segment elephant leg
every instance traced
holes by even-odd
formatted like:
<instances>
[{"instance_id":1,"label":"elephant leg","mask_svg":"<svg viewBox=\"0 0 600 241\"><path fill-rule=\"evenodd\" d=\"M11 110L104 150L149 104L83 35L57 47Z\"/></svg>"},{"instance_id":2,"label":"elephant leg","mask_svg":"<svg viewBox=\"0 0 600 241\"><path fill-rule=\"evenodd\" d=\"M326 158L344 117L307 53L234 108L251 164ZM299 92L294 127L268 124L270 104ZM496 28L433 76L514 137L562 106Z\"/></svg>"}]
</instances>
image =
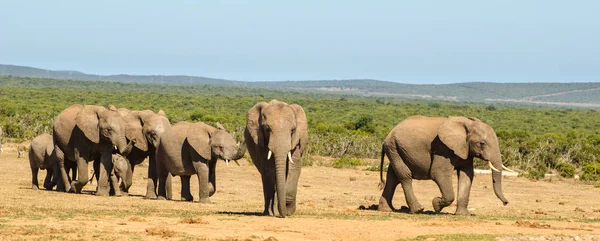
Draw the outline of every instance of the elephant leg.
<instances>
[{"instance_id":1,"label":"elephant leg","mask_svg":"<svg viewBox=\"0 0 600 241\"><path fill-rule=\"evenodd\" d=\"M181 182L181 200L184 201L193 201L193 196L190 191L190 180L191 176L182 176L184 175L180 176Z\"/></svg>"},{"instance_id":2,"label":"elephant leg","mask_svg":"<svg viewBox=\"0 0 600 241\"><path fill-rule=\"evenodd\" d=\"M171 198L169 192L170 188L171 190L170 174L166 169L161 163L156 163L157 168L156 173L157 173L158 185L158 194L157 199L162 200L170 200Z\"/></svg>"},{"instance_id":3,"label":"elephant leg","mask_svg":"<svg viewBox=\"0 0 600 241\"><path fill-rule=\"evenodd\" d=\"M72 187L71 192L80 193L81 193L82 188L86 185L89 179L88 178L88 164L86 160L78 155L77 156L77 152L75 156L77 160L77 167L79 170L79 174L76 180L74 177L72 183L71 181L71 185Z\"/></svg>"},{"instance_id":4,"label":"elephant leg","mask_svg":"<svg viewBox=\"0 0 600 241\"><path fill-rule=\"evenodd\" d=\"M55 183L53 179L53 172L54 172L52 168L47 168L46 172L46 176L44 182L44 188L47 190L52 190L55 185Z\"/></svg>"},{"instance_id":5,"label":"elephant leg","mask_svg":"<svg viewBox=\"0 0 600 241\"><path fill-rule=\"evenodd\" d=\"M31 167L32 177L32 189L37 190L39 189L38 178L38 174L39 168L35 167Z\"/></svg>"},{"instance_id":6,"label":"elephant leg","mask_svg":"<svg viewBox=\"0 0 600 241\"><path fill-rule=\"evenodd\" d=\"M470 212L468 210L468 206L470 191L473 179L473 166L458 170L458 189L457 208L455 214L458 215L470 215Z\"/></svg>"},{"instance_id":7,"label":"elephant leg","mask_svg":"<svg viewBox=\"0 0 600 241\"><path fill-rule=\"evenodd\" d=\"M131 185L133 178L134 165L129 164L130 168L131 171L126 172L126 174L122 181L120 186L119 187L123 195L128 195ZM130 181L125 181L128 180Z\"/></svg>"},{"instance_id":8,"label":"elephant leg","mask_svg":"<svg viewBox=\"0 0 600 241\"><path fill-rule=\"evenodd\" d=\"M69 178L65 169L65 161L67 161L64 155L64 153L56 144L55 147L55 154L57 161L56 159L55 171L55 175L58 180L57 181L57 191L67 192L71 192L72 187L70 184L71 180Z\"/></svg>"},{"instance_id":9,"label":"elephant leg","mask_svg":"<svg viewBox=\"0 0 600 241\"><path fill-rule=\"evenodd\" d=\"M100 160L100 165L97 185L96 196L110 196L110 182L109 180L113 169L112 156L112 148L110 151L106 150L102 152ZM81 173L80 175L86 175L87 179L87 168L84 170L79 169L80 172L86 172L85 174ZM115 195L120 196L120 191L115 189Z\"/></svg>"},{"instance_id":10,"label":"elephant leg","mask_svg":"<svg viewBox=\"0 0 600 241\"><path fill-rule=\"evenodd\" d=\"M437 175L432 175L432 179L438 186L440 190L442 197L433 197L432 204L436 212L440 212L444 207L451 205L455 198L453 189L452 178L452 172L444 172Z\"/></svg>"},{"instance_id":11,"label":"elephant leg","mask_svg":"<svg viewBox=\"0 0 600 241\"><path fill-rule=\"evenodd\" d=\"M192 158L192 163L196 171L198 177L199 189L199 197L200 203L210 203L209 186L208 180L209 170L207 163L200 161L199 157L195 158Z\"/></svg>"},{"instance_id":12,"label":"elephant leg","mask_svg":"<svg viewBox=\"0 0 600 241\"><path fill-rule=\"evenodd\" d=\"M207 186L208 187L209 197L212 197L216 191L216 162L217 164L216 160L214 161L210 161L208 165L209 171L208 176L208 180L209 182Z\"/></svg>"},{"instance_id":13,"label":"elephant leg","mask_svg":"<svg viewBox=\"0 0 600 241\"><path fill-rule=\"evenodd\" d=\"M122 194L120 191L119 184L119 180L115 174L114 175L114 170L113 170L110 176L110 184L111 188L110 189L110 193L115 195L116 196L121 196Z\"/></svg>"},{"instance_id":14,"label":"elephant leg","mask_svg":"<svg viewBox=\"0 0 600 241\"><path fill-rule=\"evenodd\" d=\"M297 150L292 157L295 163L288 162L289 167L288 176L286 182L286 205L287 215L291 215L295 212L296 208L296 201L297 187L299 179L301 172L301 156Z\"/></svg>"},{"instance_id":15,"label":"elephant leg","mask_svg":"<svg viewBox=\"0 0 600 241\"><path fill-rule=\"evenodd\" d=\"M393 212L395 209L392 204L393 197L395 193L396 188L399 183L398 179L394 170L390 167L387 172L386 179L386 181L384 189L379 201L378 210L380 211L389 212Z\"/></svg>"},{"instance_id":16,"label":"elephant leg","mask_svg":"<svg viewBox=\"0 0 600 241\"><path fill-rule=\"evenodd\" d=\"M158 178L157 169L156 158L154 154L153 154L149 156L148 176L147 181L147 187L146 194L144 198L149 199L156 199L157 197L157 190Z\"/></svg>"},{"instance_id":17,"label":"elephant leg","mask_svg":"<svg viewBox=\"0 0 600 241\"><path fill-rule=\"evenodd\" d=\"M387 148L387 156L390 161L390 165L388 171L391 167L395 173L398 181L402 186L406 201L409 208L409 213L421 213L424 209L422 205L418 201L414 193L412 185L412 172L406 164L395 148ZM392 200L390 198L389 202L390 204ZM393 194L390 195L393 197Z\"/></svg>"},{"instance_id":18,"label":"elephant leg","mask_svg":"<svg viewBox=\"0 0 600 241\"><path fill-rule=\"evenodd\" d=\"M276 215L274 206L276 202L275 197L275 177L274 168L271 170L265 170L261 173L261 177L263 186L264 204L264 208L263 215L275 216Z\"/></svg>"}]
</instances>

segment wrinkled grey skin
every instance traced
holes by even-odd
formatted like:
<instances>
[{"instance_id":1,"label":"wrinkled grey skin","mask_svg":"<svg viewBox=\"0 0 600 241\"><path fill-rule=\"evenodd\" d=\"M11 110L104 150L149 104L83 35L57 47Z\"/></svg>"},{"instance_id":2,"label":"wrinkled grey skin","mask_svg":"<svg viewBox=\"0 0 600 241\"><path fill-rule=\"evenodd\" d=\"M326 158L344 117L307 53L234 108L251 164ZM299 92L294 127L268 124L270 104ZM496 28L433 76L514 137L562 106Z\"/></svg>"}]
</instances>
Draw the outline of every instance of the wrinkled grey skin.
<instances>
[{"instance_id":1,"label":"wrinkled grey skin","mask_svg":"<svg viewBox=\"0 0 600 241\"><path fill-rule=\"evenodd\" d=\"M53 130L53 138L57 160L57 167L55 172L60 188L64 186L64 190L61 191L80 193L83 186L87 184L88 180L88 162L96 160L100 160L100 171L98 177L98 184L96 195L101 196L108 196L110 188L109 185L109 177L113 170L112 157L113 147L117 147L120 153L124 155L128 154L132 147L132 143L127 143L125 136L125 123L121 115L113 108L107 109L101 106L74 104L60 113L55 119ZM70 183L65 168L65 160L76 163L79 174L77 178Z\"/></svg>"},{"instance_id":2,"label":"wrinkled grey skin","mask_svg":"<svg viewBox=\"0 0 600 241\"><path fill-rule=\"evenodd\" d=\"M427 180L432 179L439 187L442 197L436 197L431 201L436 212L440 212L443 208L449 206L455 199L452 181L453 172L458 174L458 199L455 214L460 215L469 215L468 207L469 197L474 172L473 165L473 158L476 157L489 162L498 170L502 170L502 161L497 136L491 127L478 119L461 117L437 118L418 116L411 116L403 121L393 128L386 138L382 146L381 167L383 167L384 155L391 161L387 174L387 184L384 180L380 171L381 186L385 185L378 207L379 211L393 211L392 199L397 185L401 183L410 213L418 213L423 211L423 206L417 201L412 188L412 179ZM494 191L497 197L506 205L508 201L503 196L501 183L502 179L501 171L494 171L492 176Z\"/></svg>"},{"instance_id":3,"label":"wrinkled grey skin","mask_svg":"<svg viewBox=\"0 0 600 241\"><path fill-rule=\"evenodd\" d=\"M298 180L301 172L303 152L308 142L308 127L305 112L301 106L294 104L290 105L284 102L273 100L268 103L264 102L258 103L247 112L247 124L245 132L245 138L252 161L260 173L262 179L264 199L264 214L282 217L294 214L296 207L296 197ZM272 156L268 158L268 151L272 151ZM292 160L287 157L289 152Z\"/></svg>"},{"instance_id":4,"label":"wrinkled grey skin","mask_svg":"<svg viewBox=\"0 0 600 241\"><path fill-rule=\"evenodd\" d=\"M41 134L33 139L29 148L29 161L32 174L32 187L35 191L39 189L38 180L38 173L39 169L46 170L46 176L43 184L44 188L51 191L56 184L56 180L53 179L53 168L55 164L54 155L53 156L54 146L52 136L48 134Z\"/></svg>"},{"instance_id":5,"label":"wrinkled grey skin","mask_svg":"<svg viewBox=\"0 0 600 241\"><path fill-rule=\"evenodd\" d=\"M125 182L124 177L131 176L132 169L130 163L126 158L119 154L112 154L113 170L110 176L111 191L110 194L118 196L119 195L127 195L127 193L119 193L114 191L119 189L119 180ZM94 161L94 172L89 180L91 183L95 175L97 177L99 172L100 162L98 161Z\"/></svg>"},{"instance_id":6,"label":"wrinkled grey skin","mask_svg":"<svg viewBox=\"0 0 600 241\"><path fill-rule=\"evenodd\" d=\"M216 163L218 159L227 160L237 160L243 157L246 149L243 144L239 148L234 139L219 123L216 128L201 122L194 123L184 122L180 122L172 126L170 132L165 132L161 138L156 153L156 164L159 183L158 188L158 199L172 199L170 177L169 173L175 176L180 176L182 184L181 190L182 196L182 200L193 201L193 197L190 192L190 175L197 175L199 184L199 201L202 203L210 203L210 197L216 192L216 174L215 176Z\"/></svg>"},{"instance_id":7,"label":"wrinkled grey skin","mask_svg":"<svg viewBox=\"0 0 600 241\"><path fill-rule=\"evenodd\" d=\"M158 144L163 133L168 132L171 128L170 122L162 109L157 114L150 110L138 111L133 111L123 108L119 108L118 111L124 119L126 124L126 137L128 141L137 139L131 151L126 157L130 164L131 168L131 172L124 176L120 188L121 192L128 193L129 189L132 185L133 173L135 166L143 162L147 157L149 160L147 185L147 189L145 198L153 199L157 198L156 193L157 174L156 173L156 157L155 155Z\"/></svg>"}]
</instances>

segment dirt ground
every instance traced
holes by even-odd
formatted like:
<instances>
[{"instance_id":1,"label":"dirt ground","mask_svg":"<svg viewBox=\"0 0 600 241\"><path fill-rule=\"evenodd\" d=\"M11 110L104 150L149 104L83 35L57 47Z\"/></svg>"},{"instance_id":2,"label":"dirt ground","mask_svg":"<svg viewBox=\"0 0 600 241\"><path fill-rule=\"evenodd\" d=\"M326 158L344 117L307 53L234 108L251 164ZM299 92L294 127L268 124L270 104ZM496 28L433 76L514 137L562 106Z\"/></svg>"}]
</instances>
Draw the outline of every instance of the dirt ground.
<instances>
[{"instance_id":1,"label":"dirt ground","mask_svg":"<svg viewBox=\"0 0 600 241\"><path fill-rule=\"evenodd\" d=\"M493 194L491 175L476 175L471 193L470 207L473 217L453 216L455 204L437 214L432 212L431 199L440 194L433 181L416 181L414 187L418 198L428 212L424 214L384 213L367 209L378 202L381 192L377 187L379 180L378 172L364 171L365 167L338 169L327 167L303 167L299 185L297 213L286 219L260 216L263 204L260 177L255 167L242 159L240 167L219 162L217 169L217 192L212 198L212 205L194 202L146 200L141 197L145 194L147 166L137 166L131 195L126 197L97 197L93 195L96 183L86 185L82 194L73 194L31 189L31 174L27 158L17 159L15 145L4 144L5 152L0 155L0 240L28 239L37 240L269 240L387 240L410 239L432 240L449 239L457 240L486 239L508 236L567 236L600 234L600 190L590 185L578 184L571 180L538 181L534 182L524 178L505 177L503 181L504 194L511 202L505 207ZM405 204L402 190L398 188L393 202L397 208ZM173 183L174 198L178 200L180 183L176 176ZM193 193L197 193L197 179L192 177ZM42 181L46 171L40 171L39 177Z\"/></svg>"}]
</instances>

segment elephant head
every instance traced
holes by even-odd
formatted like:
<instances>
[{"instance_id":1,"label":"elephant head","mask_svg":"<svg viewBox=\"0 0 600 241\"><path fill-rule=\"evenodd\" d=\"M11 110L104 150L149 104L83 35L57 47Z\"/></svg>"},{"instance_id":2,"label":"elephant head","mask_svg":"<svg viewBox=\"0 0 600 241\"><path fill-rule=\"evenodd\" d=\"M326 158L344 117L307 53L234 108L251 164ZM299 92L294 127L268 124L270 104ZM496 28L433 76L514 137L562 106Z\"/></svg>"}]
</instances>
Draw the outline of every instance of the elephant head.
<instances>
[{"instance_id":1,"label":"elephant head","mask_svg":"<svg viewBox=\"0 0 600 241\"><path fill-rule=\"evenodd\" d=\"M508 200L503 196L501 183L502 181L502 168L506 169L502 163L502 159L498 139L494 130L490 126L476 118L455 117L451 117L442 124L438 130L438 135L441 141L459 157L465 160L469 158L476 157L485 160L492 169L493 186L496 196L502 201L504 205L508 204Z\"/></svg>"},{"instance_id":2,"label":"elephant head","mask_svg":"<svg viewBox=\"0 0 600 241\"><path fill-rule=\"evenodd\" d=\"M258 155L265 155L260 158L266 158L267 162L274 162L275 172L275 183L278 202L278 210L281 217L287 216L286 203L286 190L287 170L288 161L293 162L291 153L298 148L303 149L305 145L308 128L305 112L302 107L296 104L289 104L275 100L268 102L261 102L254 105L247 114L247 130L251 137L253 142L264 152Z\"/></svg>"},{"instance_id":3,"label":"elephant head","mask_svg":"<svg viewBox=\"0 0 600 241\"><path fill-rule=\"evenodd\" d=\"M151 147L155 150L157 148L161 135L171 128L171 124L163 111L161 110L157 113L152 112L151 110L137 111L129 111L123 108L119 109L119 111L124 118L126 123L126 135L129 140L136 139L137 141L134 146L145 152Z\"/></svg>"},{"instance_id":4,"label":"elephant head","mask_svg":"<svg viewBox=\"0 0 600 241\"><path fill-rule=\"evenodd\" d=\"M217 123L217 128L213 127L201 122L199 122L191 125L187 132L187 138L188 142L201 157L207 160L216 159L224 159L228 165L229 160L234 160L237 164L237 160L242 158L247 150L245 145L236 144L235 140L231 134L227 132L221 124Z\"/></svg>"},{"instance_id":5,"label":"elephant head","mask_svg":"<svg viewBox=\"0 0 600 241\"><path fill-rule=\"evenodd\" d=\"M122 117L112 105L110 109L101 106L85 105L77 115L75 120L77 126L83 133L87 139L96 144L103 142L109 143L118 148L119 153L128 153L131 149L131 147L128 148L127 142L125 136L125 123Z\"/></svg>"}]
</instances>

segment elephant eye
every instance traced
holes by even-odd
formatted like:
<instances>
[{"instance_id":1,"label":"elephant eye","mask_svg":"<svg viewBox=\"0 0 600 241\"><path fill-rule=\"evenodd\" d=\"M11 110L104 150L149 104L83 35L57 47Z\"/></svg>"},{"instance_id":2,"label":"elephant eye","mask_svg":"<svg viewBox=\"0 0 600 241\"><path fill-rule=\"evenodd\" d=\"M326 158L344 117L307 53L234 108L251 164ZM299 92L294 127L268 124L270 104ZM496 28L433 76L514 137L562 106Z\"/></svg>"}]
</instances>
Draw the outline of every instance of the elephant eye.
<instances>
[{"instance_id":1,"label":"elephant eye","mask_svg":"<svg viewBox=\"0 0 600 241\"><path fill-rule=\"evenodd\" d=\"M487 143L485 141L481 141L479 142L480 146L483 146Z\"/></svg>"},{"instance_id":2,"label":"elephant eye","mask_svg":"<svg viewBox=\"0 0 600 241\"><path fill-rule=\"evenodd\" d=\"M296 127L292 128L291 132L294 133L296 132Z\"/></svg>"}]
</instances>

